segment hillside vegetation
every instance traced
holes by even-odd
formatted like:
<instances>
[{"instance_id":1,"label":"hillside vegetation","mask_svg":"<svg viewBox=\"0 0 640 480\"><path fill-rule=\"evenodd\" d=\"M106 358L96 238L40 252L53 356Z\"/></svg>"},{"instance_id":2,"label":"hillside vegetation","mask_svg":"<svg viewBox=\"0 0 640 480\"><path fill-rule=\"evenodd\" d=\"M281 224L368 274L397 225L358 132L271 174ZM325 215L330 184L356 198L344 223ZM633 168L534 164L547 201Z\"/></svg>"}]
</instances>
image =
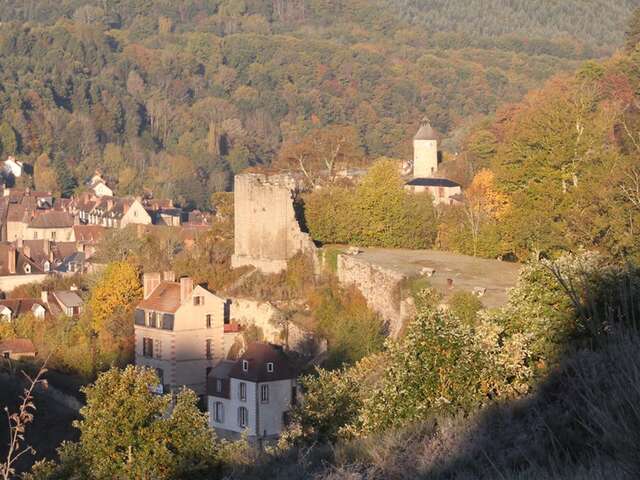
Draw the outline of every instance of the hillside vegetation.
<instances>
[{"instance_id":1,"label":"hillside vegetation","mask_svg":"<svg viewBox=\"0 0 640 480\"><path fill-rule=\"evenodd\" d=\"M477 115L491 114L504 101L515 101L555 73L575 68L584 59L606 54L620 44L623 25L632 2L625 1L604 9L601 1L563 2L493 2L487 7L468 2L328 0L157 1L9 0L0 4L0 155L17 154L35 165L35 187L70 195L99 167L123 194L139 192L142 186L191 206L210 207L212 192L230 189L231 174L253 165L270 165L281 146L297 142L310 132L320 138L327 127L351 125L360 160L386 155L403 158L409 154L409 140L425 112L442 131L450 132Z\"/></svg>"}]
</instances>

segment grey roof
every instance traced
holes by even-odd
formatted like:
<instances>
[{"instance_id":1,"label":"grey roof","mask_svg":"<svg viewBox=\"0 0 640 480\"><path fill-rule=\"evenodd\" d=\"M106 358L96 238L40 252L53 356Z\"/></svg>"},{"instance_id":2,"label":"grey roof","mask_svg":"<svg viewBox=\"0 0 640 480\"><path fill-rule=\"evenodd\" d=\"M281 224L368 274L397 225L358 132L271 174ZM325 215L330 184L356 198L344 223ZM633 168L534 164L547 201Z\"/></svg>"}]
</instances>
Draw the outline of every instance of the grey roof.
<instances>
[{"instance_id":1,"label":"grey roof","mask_svg":"<svg viewBox=\"0 0 640 480\"><path fill-rule=\"evenodd\" d=\"M225 360L223 359L216 364L209 372L209 376L217 378L224 379L228 378L230 373L236 362L232 360Z\"/></svg>"},{"instance_id":2,"label":"grey roof","mask_svg":"<svg viewBox=\"0 0 640 480\"><path fill-rule=\"evenodd\" d=\"M405 184L411 186L421 186L444 187L459 187L459 184L451 180L444 178L415 178Z\"/></svg>"},{"instance_id":3,"label":"grey roof","mask_svg":"<svg viewBox=\"0 0 640 480\"><path fill-rule=\"evenodd\" d=\"M83 305L83 302L80 296L74 291L55 291L54 294L59 303L67 307L79 307Z\"/></svg>"},{"instance_id":4,"label":"grey roof","mask_svg":"<svg viewBox=\"0 0 640 480\"><path fill-rule=\"evenodd\" d=\"M422 121L421 125L418 131L414 137L414 140L440 140L440 135L431 125L429 119L425 117Z\"/></svg>"}]
</instances>

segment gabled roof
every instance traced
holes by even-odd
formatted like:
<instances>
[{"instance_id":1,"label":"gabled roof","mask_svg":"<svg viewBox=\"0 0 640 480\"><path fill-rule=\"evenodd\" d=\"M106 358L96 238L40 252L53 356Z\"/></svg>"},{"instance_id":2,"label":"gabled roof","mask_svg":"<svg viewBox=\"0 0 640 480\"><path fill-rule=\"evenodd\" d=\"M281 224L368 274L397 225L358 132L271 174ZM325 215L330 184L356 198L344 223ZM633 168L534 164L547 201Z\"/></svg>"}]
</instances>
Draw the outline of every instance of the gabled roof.
<instances>
[{"instance_id":1,"label":"gabled roof","mask_svg":"<svg viewBox=\"0 0 640 480\"><path fill-rule=\"evenodd\" d=\"M71 290L66 291L54 291L53 295L59 304L62 306L70 308L77 307L81 307L84 303L81 297L76 293L78 292Z\"/></svg>"},{"instance_id":2,"label":"gabled roof","mask_svg":"<svg viewBox=\"0 0 640 480\"><path fill-rule=\"evenodd\" d=\"M17 338L15 339L11 339L0 341L0 353L8 351L12 353L35 353L36 351L34 346L31 340L22 338Z\"/></svg>"},{"instance_id":3,"label":"gabled roof","mask_svg":"<svg viewBox=\"0 0 640 480\"><path fill-rule=\"evenodd\" d=\"M431 125L429 119L425 117L422 121L421 125L418 131L414 137L414 140L440 140L440 135Z\"/></svg>"},{"instance_id":4,"label":"gabled roof","mask_svg":"<svg viewBox=\"0 0 640 480\"><path fill-rule=\"evenodd\" d=\"M138 308L148 310L170 313L175 313L181 305L180 292L180 284L176 282L172 282L162 281L153 291L149 296L138 304Z\"/></svg>"},{"instance_id":5,"label":"gabled roof","mask_svg":"<svg viewBox=\"0 0 640 480\"><path fill-rule=\"evenodd\" d=\"M77 242L88 243L98 243L104 236L106 232L106 227L101 226L97 225L74 225L74 231L75 237Z\"/></svg>"},{"instance_id":6,"label":"gabled roof","mask_svg":"<svg viewBox=\"0 0 640 480\"><path fill-rule=\"evenodd\" d=\"M19 298L15 299L4 299L0 300L0 307L7 307L12 313L12 317L15 318L25 314L33 312L34 307L42 307L45 311L45 315L50 313L46 304L39 299L29 298Z\"/></svg>"},{"instance_id":7,"label":"gabled roof","mask_svg":"<svg viewBox=\"0 0 640 480\"><path fill-rule=\"evenodd\" d=\"M249 345L244 353L230 370L229 377L258 383L296 378L297 375L290 360L281 347L262 342L254 342ZM248 371L243 371L243 360L248 361ZM267 365L273 362L273 372L269 372Z\"/></svg>"},{"instance_id":8,"label":"gabled roof","mask_svg":"<svg viewBox=\"0 0 640 480\"><path fill-rule=\"evenodd\" d=\"M415 178L411 180L405 185L414 186L420 186L443 187L460 187L460 184L448 179L444 178Z\"/></svg>"},{"instance_id":9,"label":"gabled roof","mask_svg":"<svg viewBox=\"0 0 640 480\"><path fill-rule=\"evenodd\" d=\"M73 217L66 212L53 210L49 210L38 214L31 221L28 226L30 228L69 228L73 227L74 223Z\"/></svg>"}]
</instances>

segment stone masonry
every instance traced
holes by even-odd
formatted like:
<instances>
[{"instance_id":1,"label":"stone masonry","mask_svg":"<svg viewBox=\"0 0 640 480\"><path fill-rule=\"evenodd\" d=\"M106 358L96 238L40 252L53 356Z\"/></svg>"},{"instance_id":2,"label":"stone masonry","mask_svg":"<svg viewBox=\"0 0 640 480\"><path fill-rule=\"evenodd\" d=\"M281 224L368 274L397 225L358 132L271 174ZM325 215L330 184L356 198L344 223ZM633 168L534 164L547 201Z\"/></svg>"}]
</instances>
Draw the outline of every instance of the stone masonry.
<instances>
[{"instance_id":1,"label":"stone masonry","mask_svg":"<svg viewBox=\"0 0 640 480\"><path fill-rule=\"evenodd\" d=\"M240 174L235 177L234 186L235 220L235 247L231 265L235 268L250 265L264 273L277 273L286 269L287 261L300 252L313 254L315 258L315 246L309 235L301 230L294 207L294 198L298 188L296 180L289 175Z\"/></svg>"}]
</instances>

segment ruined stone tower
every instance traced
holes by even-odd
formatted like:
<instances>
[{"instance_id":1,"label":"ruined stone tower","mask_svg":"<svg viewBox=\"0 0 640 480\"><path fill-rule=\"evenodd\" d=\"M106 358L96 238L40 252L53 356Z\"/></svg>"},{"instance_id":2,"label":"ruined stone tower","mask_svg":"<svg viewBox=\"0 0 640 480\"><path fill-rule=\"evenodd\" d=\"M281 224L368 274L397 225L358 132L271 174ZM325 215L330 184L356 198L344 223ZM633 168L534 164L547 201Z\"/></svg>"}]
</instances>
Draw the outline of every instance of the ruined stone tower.
<instances>
[{"instance_id":1,"label":"ruined stone tower","mask_svg":"<svg viewBox=\"0 0 640 480\"><path fill-rule=\"evenodd\" d=\"M235 246L231 265L235 268L250 265L265 273L277 273L286 269L288 260L300 252L315 253L315 246L309 235L301 230L294 207L294 199L298 186L294 178L288 175L241 174L235 176L234 185L235 223L234 238Z\"/></svg>"},{"instance_id":2,"label":"ruined stone tower","mask_svg":"<svg viewBox=\"0 0 640 480\"><path fill-rule=\"evenodd\" d=\"M420 128L414 137L413 141L414 157L413 174L414 178L426 178L435 176L438 169L438 135L431 125L429 119L425 117L422 121Z\"/></svg>"}]
</instances>

